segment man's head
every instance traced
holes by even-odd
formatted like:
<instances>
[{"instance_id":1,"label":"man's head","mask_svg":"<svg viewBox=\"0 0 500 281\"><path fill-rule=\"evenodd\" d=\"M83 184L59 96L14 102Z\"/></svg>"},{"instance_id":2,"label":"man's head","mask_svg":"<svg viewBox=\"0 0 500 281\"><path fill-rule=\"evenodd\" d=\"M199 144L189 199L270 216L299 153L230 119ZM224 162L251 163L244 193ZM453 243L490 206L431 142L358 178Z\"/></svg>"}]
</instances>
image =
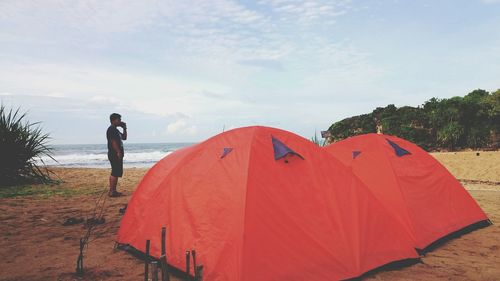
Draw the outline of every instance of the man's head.
<instances>
[{"instance_id":1,"label":"man's head","mask_svg":"<svg viewBox=\"0 0 500 281\"><path fill-rule=\"evenodd\" d=\"M112 113L110 116L110 121L112 125L116 126L120 125L121 121L121 115L117 113Z\"/></svg>"}]
</instances>

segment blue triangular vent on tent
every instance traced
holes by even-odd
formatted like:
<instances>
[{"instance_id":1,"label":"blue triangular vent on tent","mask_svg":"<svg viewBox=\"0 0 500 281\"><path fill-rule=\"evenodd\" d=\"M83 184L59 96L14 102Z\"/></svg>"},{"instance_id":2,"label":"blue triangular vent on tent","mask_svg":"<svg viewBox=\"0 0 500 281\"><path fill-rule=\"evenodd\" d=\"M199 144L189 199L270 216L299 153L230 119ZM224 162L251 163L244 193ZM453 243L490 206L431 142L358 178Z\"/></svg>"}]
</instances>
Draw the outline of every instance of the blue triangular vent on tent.
<instances>
[{"instance_id":1,"label":"blue triangular vent on tent","mask_svg":"<svg viewBox=\"0 0 500 281\"><path fill-rule=\"evenodd\" d=\"M284 157L289 154L296 155L303 159L304 159L301 155L297 153L288 147L279 140L272 136L272 141L274 152L274 156L275 160L278 160Z\"/></svg>"},{"instance_id":2,"label":"blue triangular vent on tent","mask_svg":"<svg viewBox=\"0 0 500 281\"><path fill-rule=\"evenodd\" d=\"M223 158L230 153L233 149L234 148L225 148L224 147L223 152L220 158L222 159Z\"/></svg>"},{"instance_id":3,"label":"blue triangular vent on tent","mask_svg":"<svg viewBox=\"0 0 500 281\"><path fill-rule=\"evenodd\" d=\"M352 158L355 159L360 153L361 155L361 151L352 151Z\"/></svg>"},{"instance_id":4,"label":"blue triangular vent on tent","mask_svg":"<svg viewBox=\"0 0 500 281\"><path fill-rule=\"evenodd\" d=\"M401 157L405 155L411 155L411 153L398 145L390 140L388 139L386 139L389 144L394 148L395 152L398 157Z\"/></svg>"}]
</instances>

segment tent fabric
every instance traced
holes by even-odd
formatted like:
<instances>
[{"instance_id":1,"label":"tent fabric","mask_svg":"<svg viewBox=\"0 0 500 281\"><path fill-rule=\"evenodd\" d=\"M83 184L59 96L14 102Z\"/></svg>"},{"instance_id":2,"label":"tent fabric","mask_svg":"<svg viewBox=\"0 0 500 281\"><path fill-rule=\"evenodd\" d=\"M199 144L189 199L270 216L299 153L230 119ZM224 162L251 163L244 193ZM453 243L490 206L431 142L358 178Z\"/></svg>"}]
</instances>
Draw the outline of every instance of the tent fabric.
<instances>
[{"instance_id":1,"label":"tent fabric","mask_svg":"<svg viewBox=\"0 0 500 281\"><path fill-rule=\"evenodd\" d=\"M167 254L169 264L180 269L185 267L185 250L197 249L197 264L204 264L204 280L252 281L257 280L336 280L356 277L372 269L393 261L419 257L408 234L359 179L348 168L325 151L308 140L283 130L257 126L236 129L222 133L203 142L174 152L162 159L150 169L139 184L129 203L117 236L117 242L129 245L145 253L145 240L151 240L150 254L157 259L160 255L160 238L162 225L167 227ZM273 137L301 156L274 160ZM225 146L234 149L221 160L220 153Z\"/></svg>"},{"instance_id":2,"label":"tent fabric","mask_svg":"<svg viewBox=\"0 0 500 281\"><path fill-rule=\"evenodd\" d=\"M345 164L351 167L353 171L366 185L373 193L398 219L413 238L414 246L418 249L424 249L432 243L445 236L475 223L489 219L474 200L451 173L433 157L415 144L397 137L379 134L366 134L345 139L323 148ZM353 151L363 151L354 160L352 156Z\"/></svg>"}]
</instances>

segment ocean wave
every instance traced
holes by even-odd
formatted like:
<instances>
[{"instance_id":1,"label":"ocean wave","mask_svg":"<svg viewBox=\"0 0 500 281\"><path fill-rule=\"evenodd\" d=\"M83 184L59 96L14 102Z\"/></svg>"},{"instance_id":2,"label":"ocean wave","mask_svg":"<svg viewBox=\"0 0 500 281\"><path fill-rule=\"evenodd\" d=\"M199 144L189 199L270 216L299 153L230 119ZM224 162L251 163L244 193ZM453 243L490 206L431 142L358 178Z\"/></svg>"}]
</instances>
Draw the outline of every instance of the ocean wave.
<instances>
[{"instance_id":1,"label":"ocean wave","mask_svg":"<svg viewBox=\"0 0 500 281\"><path fill-rule=\"evenodd\" d=\"M42 164L42 160L45 165L59 167L86 167L105 168L109 167L109 162L107 157L107 153L74 153L70 154L56 155L53 156L56 161L46 156L42 157L38 162L38 164ZM124 159L124 167L150 167L173 151L163 152L165 151L151 151L149 152L125 152Z\"/></svg>"}]
</instances>

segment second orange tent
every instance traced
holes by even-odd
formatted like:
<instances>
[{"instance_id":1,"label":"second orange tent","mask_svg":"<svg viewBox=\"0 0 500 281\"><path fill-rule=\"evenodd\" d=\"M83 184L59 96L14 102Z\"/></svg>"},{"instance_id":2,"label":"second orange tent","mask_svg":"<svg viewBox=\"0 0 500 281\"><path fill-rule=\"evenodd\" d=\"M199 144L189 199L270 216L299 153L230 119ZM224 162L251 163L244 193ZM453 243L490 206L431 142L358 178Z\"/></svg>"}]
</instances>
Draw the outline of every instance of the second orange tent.
<instances>
[{"instance_id":1,"label":"second orange tent","mask_svg":"<svg viewBox=\"0 0 500 281\"><path fill-rule=\"evenodd\" d=\"M474 200L450 172L428 153L413 143L397 137L379 134L368 134L352 137L335 143L323 148L346 165L351 167L354 174L358 176L391 213L395 215L413 239L414 246L418 249L423 250L437 240L449 234L475 224L479 226L487 225L489 221L486 215Z\"/></svg>"}]
</instances>

